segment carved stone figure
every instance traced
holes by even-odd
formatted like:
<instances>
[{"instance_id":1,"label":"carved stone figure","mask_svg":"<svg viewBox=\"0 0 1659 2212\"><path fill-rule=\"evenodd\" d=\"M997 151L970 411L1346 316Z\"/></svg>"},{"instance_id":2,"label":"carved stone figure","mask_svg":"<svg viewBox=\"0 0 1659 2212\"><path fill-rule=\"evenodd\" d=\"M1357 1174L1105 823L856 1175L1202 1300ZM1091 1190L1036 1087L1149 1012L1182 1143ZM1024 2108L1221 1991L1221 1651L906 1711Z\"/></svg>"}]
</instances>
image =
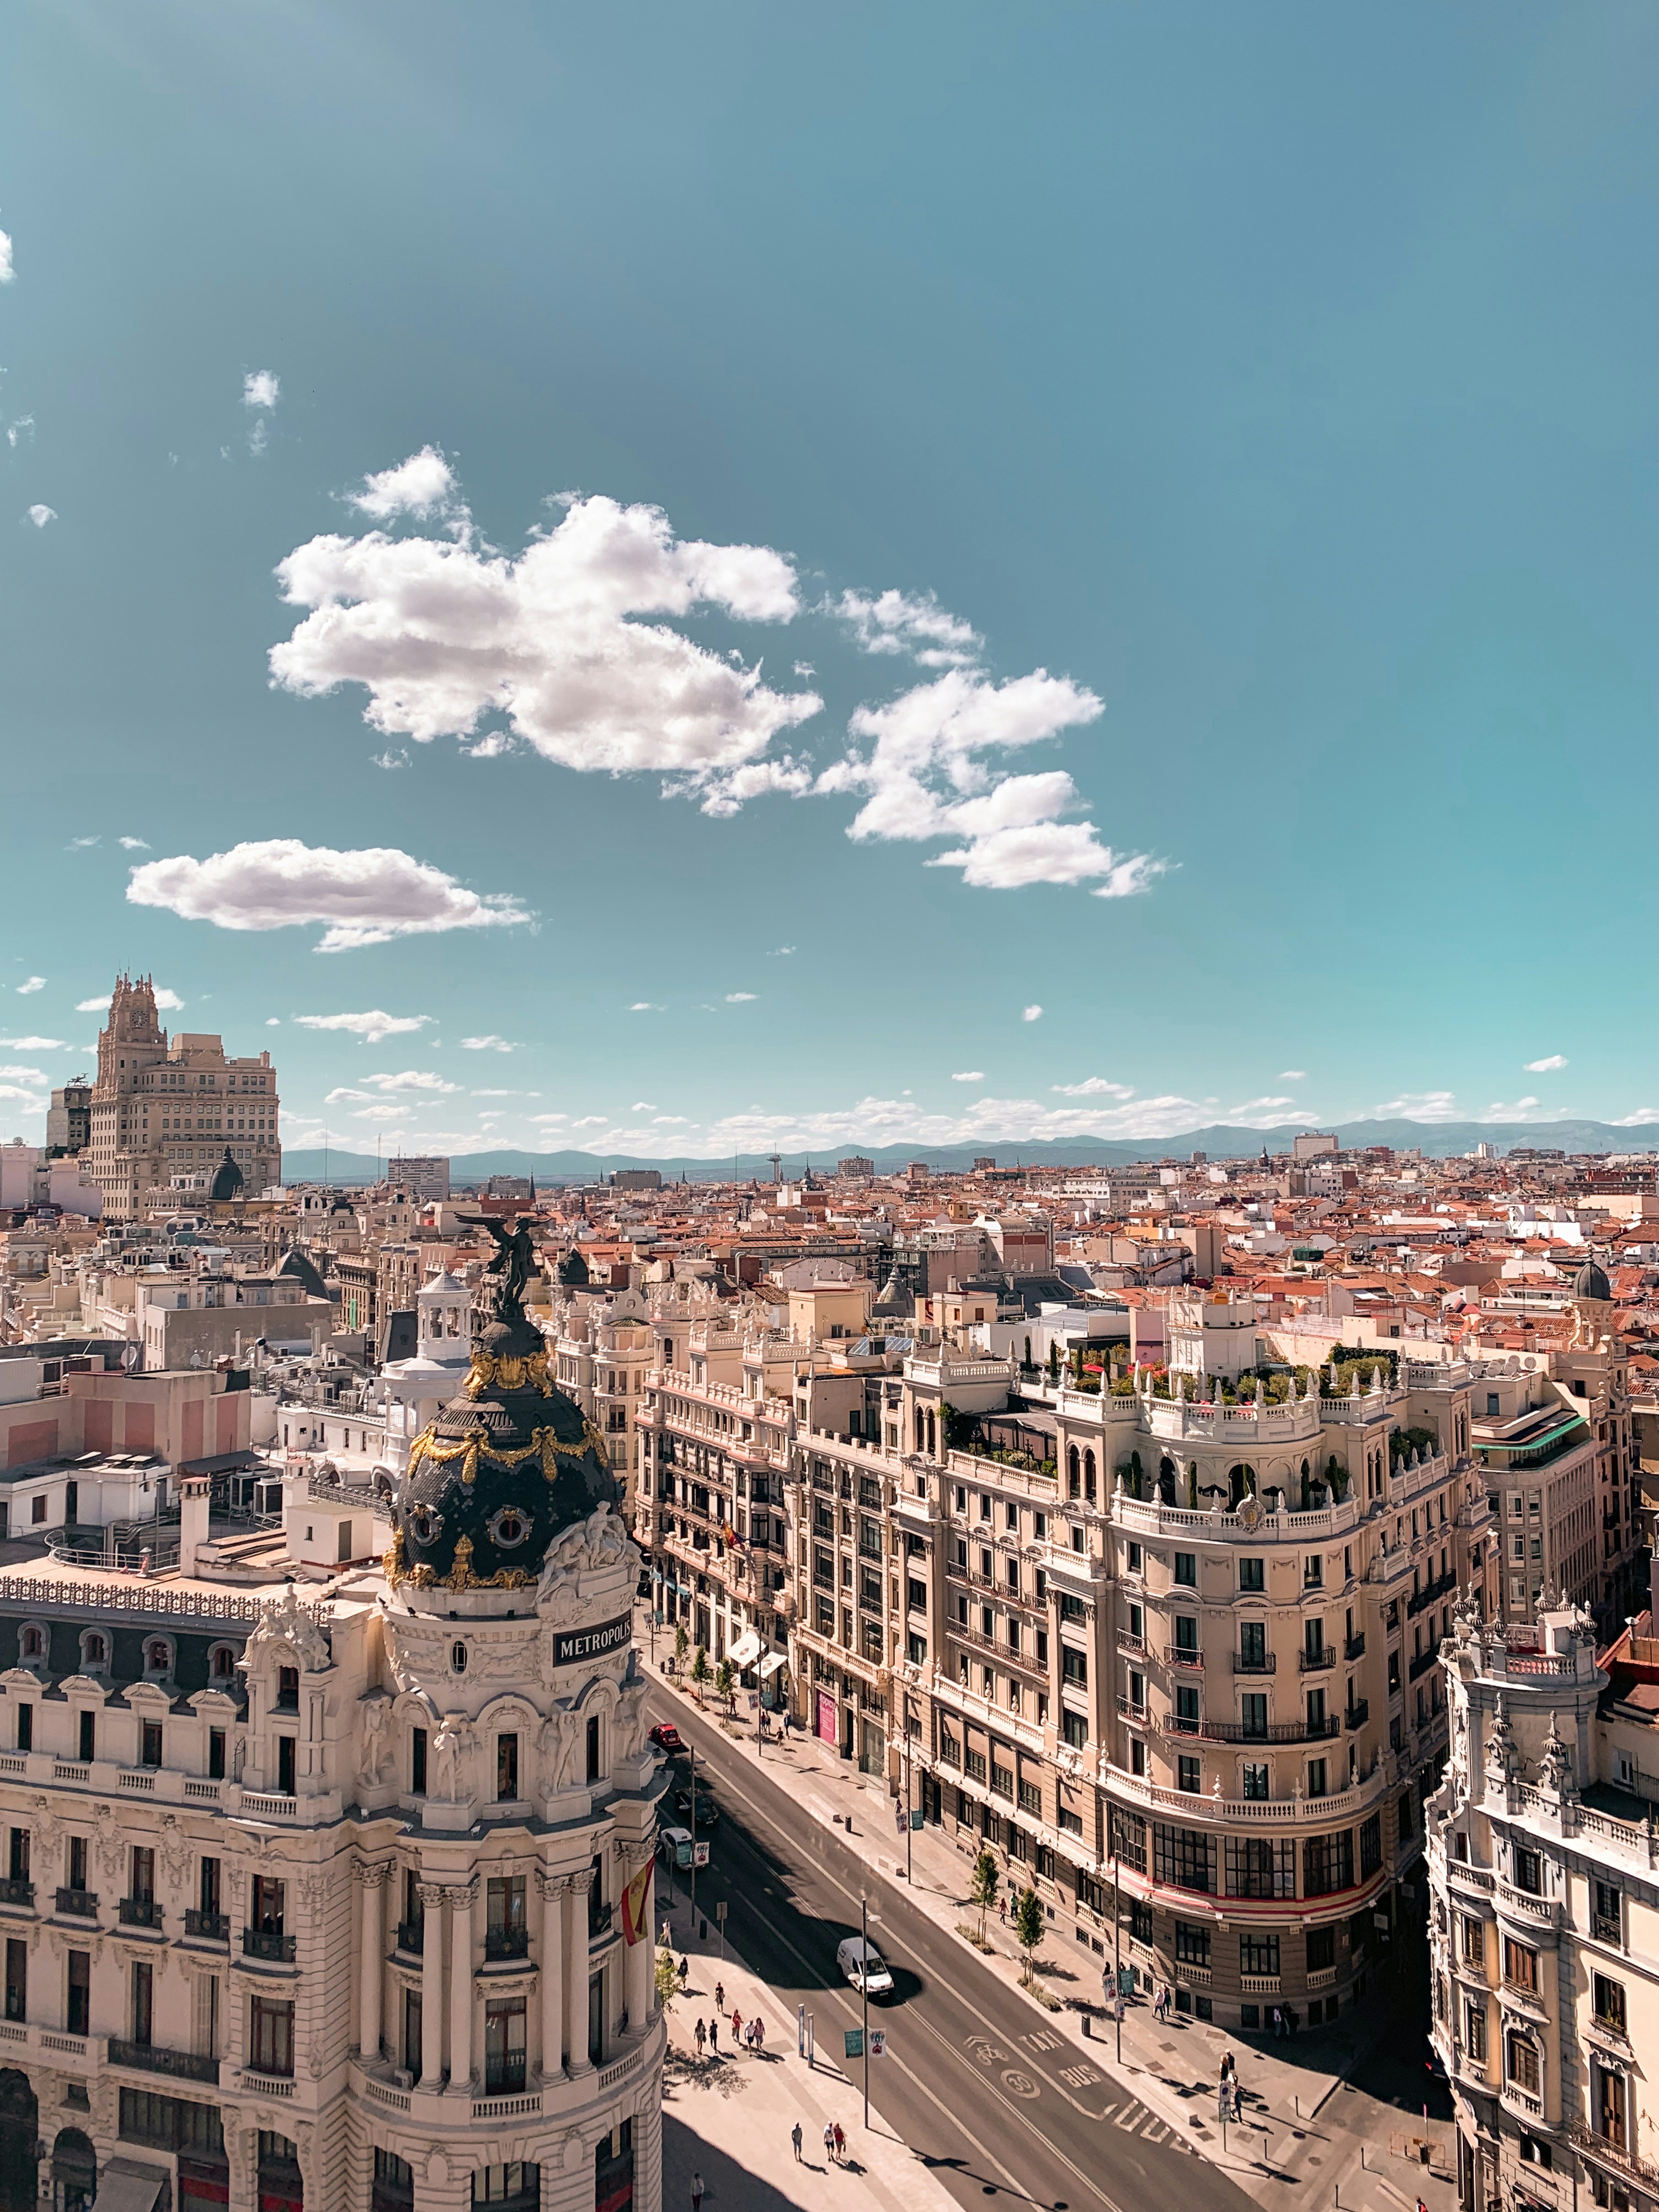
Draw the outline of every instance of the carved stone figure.
<instances>
[{"instance_id":1,"label":"carved stone figure","mask_svg":"<svg viewBox=\"0 0 1659 2212\"><path fill-rule=\"evenodd\" d=\"M646 1681L633 1672L634 1655L630 1653L630 1671L623 1686L612 1723L612 1740L617 1761L629 1760L637 1756L642 1744L645 1726L641 1710L647 1687Z\"/></svg>"},{"instance_id":2,"label":"carved stone figure","mask_svg":"<svg viewBox=\"0 0 1659 2212\"><path fill-rule=\"evenodd\" d=\"M304 1609L291 1584L282 1599L269 1607L247 1640L246 1663L251 1663L261 1650L274 1644L286 1644L295 1652L304 1671L319 1672L331 1664L328 1640L312 1616Z\"/></svg>"},{"instance_id":3,"label":"carved stone figure","mask_svg":"<svg viewBox=\"0 0 1659 2212\"><path fill-rule=\"evenodd\" d=\"M540 1736L540 1748L544 1770L550 1790L556 1792L570 1786L580 1733L578 1715L563 1703L557 1705L543 1725Z\"/></svg>"},{"instance_id":4,"label":"carved stone figure","mask_svg":"<svg viewBox=\"0 0 1659 2212\"><path fill-rule=\"evenodd\" d=\"M459 1764L462 1741L455 1715L446 1715L432 1743L433 1796L440 1801L454 1802L458 1796Z\"/></svg>"},{"instance_id":5,"label":"carved stone figure","mask_svg":"<svg viewBox=\"0 0 1659 2212\"><path fill-rule=\"evenodd\" d=\"M379 1784L390 1753L387 1728L391 1701L381 1696L366 1699L362 1707L362 1740L359 1766L359 1783L365 1787L373 1787Z\"/></svg>"}]
</instances>

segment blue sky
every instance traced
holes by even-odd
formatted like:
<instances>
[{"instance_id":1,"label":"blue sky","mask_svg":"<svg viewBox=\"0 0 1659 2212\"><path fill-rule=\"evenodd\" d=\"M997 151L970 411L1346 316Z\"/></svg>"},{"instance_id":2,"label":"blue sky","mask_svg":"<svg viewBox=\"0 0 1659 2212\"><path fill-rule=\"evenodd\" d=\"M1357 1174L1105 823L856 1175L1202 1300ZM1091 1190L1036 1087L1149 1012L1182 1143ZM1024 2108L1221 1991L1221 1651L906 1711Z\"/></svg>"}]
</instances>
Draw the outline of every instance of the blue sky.
<instances>
[{"instance_id":1,"label":"blue sky","mask_svg":"<svg viewBox=\"0 0 1659 2212\"><path fill-rule=\"evenodd\" d=\"M187 6L87 1L18 8L0 106L0 392L5 738L0 768L0 1133L38 1136L43 1088L85 1064L112 972L148 969L183 1005L169 1019L277 1058L290 1142L691 1152L1169 1132L1223 1118L1659 1116L1659 1066L1643 1008L1655 894L1636 824L1653 805L1658 17L1639 7L938 7Z\"/></svg>"}]
</instances>

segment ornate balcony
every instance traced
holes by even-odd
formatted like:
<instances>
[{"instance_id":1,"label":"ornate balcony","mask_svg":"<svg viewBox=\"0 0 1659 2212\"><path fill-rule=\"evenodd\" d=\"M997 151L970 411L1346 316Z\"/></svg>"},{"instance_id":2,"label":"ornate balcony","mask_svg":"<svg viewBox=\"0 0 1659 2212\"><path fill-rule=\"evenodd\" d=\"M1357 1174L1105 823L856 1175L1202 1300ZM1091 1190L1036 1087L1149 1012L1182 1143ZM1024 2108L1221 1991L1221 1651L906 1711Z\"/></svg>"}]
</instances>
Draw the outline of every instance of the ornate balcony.
<instances>
[{"instance_id":1,"label":"ornate balcony","mask_svg":"<svg viewBox=\"0 0 1659 2212\"><path fill-rule=\"evenodd\" d=\"M217 2059L110 2037L106 2043L109 2064L137 2069L161 2075L217 2087L219 2081L219 2063Z\"/></svg>"},{"instance_id":2,"label":"ornate balcony","mask_svg":"<svg viewBox=\"0 0 1659 2212\"><path fill-rule=\"evenodd\" d=\"M228 1942L229 1935L229 1917L224 1913L206 1911L187 1907L185 1915L185 1932L187 1936L219 1942Z\"/></svg>"},{"instance_id":3,"label":"ornate balcony","mask_svg":"<svg viewBox=\"0 0 1659 2212\"><path fill-rule=\"evenodd\" d=\"M242 1946L245 1955L259 1960L279 1962L294 1962L296 1955L296 1938L292 1935L252 1928L244 1928Z\"/></svg>"},{"instance_id":4,"label":"ornate balcony","mask_svg":"<svg viewBox=\"0 0 1659 2212\"><path fill-rule=\"evenodd\" d=\"M56 1911L59 1913L95 1920L98 1913L99 1897L97 1893L81 1889L59 1887L56 1892Z\"/></svg>"}]
</instances>

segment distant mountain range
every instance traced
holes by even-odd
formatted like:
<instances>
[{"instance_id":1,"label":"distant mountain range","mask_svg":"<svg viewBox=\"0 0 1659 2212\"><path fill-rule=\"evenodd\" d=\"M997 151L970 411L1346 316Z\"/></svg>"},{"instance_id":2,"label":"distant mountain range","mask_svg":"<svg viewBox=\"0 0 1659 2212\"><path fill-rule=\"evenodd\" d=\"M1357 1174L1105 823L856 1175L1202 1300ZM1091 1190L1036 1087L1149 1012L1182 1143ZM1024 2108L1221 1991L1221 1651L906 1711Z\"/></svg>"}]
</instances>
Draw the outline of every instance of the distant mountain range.
<instances>
[{"instance_id":1,"label":"distant mountain range","mask_svg":"<svg viewBox=\"0 0 1659 2212\"><path fill-rule=\"evenodd\" d=\"M1054 1169L1185 1158L1198 1151L1218 1161L1285 1152L1302 1124L1286 1123L1261 1129L1214 1125L1160 1139L1111 1140L1095 1139L1017 1144L937 1146L889 1145L864 1152L878 1172L891 1172L916 1159L945 1170L969 1170L976 1158L993 1155L1000 1164ZM1469 1153L1482 1141L1504 1151L1518 1146L1592 1154L1659 1151L1659 1126L1651 1132L1579 1119L1544 1123L1417 1122L1407 1120L1370 1120L1337 1125L1335 1133L1345 1150L1376 1144L1439 1159ZM653 1158L567 1150L550 1153L503 1150L453 1157L451 1163L452 1185L481 1184L494 1174L534 1177L538 1184L592 1182L618 1169L656 1168L666 1181L713 1182L770 1178L770 1155L746 1154L717 1159L686 1157ZM374 1183L386 1170L374 1157L329 1150L294 1150L283 1154L285 1181L352 1186ZM783 1153L786 1175L809 1164L819 1171L832 1171L837 1154Z\"/></svg>"}]
</instances>

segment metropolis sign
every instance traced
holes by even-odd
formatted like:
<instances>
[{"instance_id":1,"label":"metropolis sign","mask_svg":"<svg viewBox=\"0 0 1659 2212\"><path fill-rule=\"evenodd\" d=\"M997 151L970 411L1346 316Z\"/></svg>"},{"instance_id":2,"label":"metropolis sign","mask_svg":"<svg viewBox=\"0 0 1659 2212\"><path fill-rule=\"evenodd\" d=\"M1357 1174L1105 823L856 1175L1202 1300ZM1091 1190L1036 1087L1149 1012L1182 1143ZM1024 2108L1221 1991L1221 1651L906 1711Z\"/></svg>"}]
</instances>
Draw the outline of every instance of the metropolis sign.
<instances>
[{"instance_id":1,"label":"metropolis sign","mask_svg":"<svg viewBox=\"0 0 1659 2212\"><path fill-rule=\"evenodd\" d=\"M556 1637L554 1663L559 1667L596 1659L627 1647L632 1640L632 1614L625 1614L596 1627L561 1633Z\"/></svg>"}]
</instances>

